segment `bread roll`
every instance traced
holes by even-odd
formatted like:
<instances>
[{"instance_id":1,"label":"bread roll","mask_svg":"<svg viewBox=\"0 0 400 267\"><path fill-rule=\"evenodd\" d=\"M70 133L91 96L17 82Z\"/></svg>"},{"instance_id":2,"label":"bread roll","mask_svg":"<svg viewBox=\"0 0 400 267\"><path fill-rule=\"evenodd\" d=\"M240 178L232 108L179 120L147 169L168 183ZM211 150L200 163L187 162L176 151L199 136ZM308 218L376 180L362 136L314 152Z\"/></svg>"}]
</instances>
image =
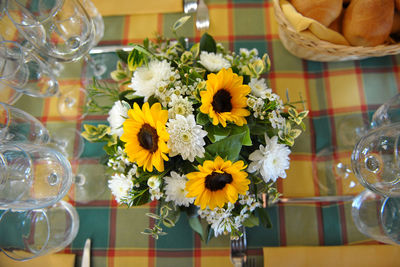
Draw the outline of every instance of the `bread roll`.
<instances>
[{"instance_id":1,"label":"bread roll","mask_svg":"<svg viewBox=\"0 0 400 267\"><path fill-rule=\"evenodd\" d=\"M392 26L394 14L394 0L352 0L344 14L342 28L344 37L348 40L351 45L358 46L375 46L383 43L389 36Z\"/></svg>"},{"instance_id":2,"label":"bread roll","mask_svg":"<svg viewBox=\"0 0 400 267\"><path fill-rule=\"evenodd\" d=\"M311 18L317 21L326 26L328 26L340 15L342 8L343 0L292 0L291 2L295 9L304 16Z\"/></svg>"},{"instance_id":3,"label":"bread roll","mask_svg":"<svg viewBox=\"0 0 400 267\"><path fill-rule=\"evenodd\" d=\"M342 11L340 15L339 15L337 19L336 19L330 24L328 28L329 28L339 33L342 33L342 24L344 11Z\"/></svg>"},{"instance_id":4,"label":"bread roll","mask_svg":"<svg viewBox=\"0 0 400 267\"><path fill-rule=\"evenodd\" d=\"M394 15L393 22L391 30L391 34L395 33L399 33L400 31L400 14L399 12L395 12Z\"/></svg>"}]
</instances>

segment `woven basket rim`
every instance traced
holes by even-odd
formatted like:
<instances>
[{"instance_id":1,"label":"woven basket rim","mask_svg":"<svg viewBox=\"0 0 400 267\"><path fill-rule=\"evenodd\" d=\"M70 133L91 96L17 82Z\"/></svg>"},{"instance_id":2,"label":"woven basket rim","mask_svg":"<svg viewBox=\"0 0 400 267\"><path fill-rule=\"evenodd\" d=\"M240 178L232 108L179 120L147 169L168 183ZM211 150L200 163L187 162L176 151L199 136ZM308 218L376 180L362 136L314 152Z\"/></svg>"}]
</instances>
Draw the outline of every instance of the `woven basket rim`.
<instances>
[{"instance_id":1,"label":"woven basket rim","mask_svg":"<svg viewBox=\"0 0 400 267\"><path fill-rule=\"evenodd\" d=\"M400 53L400 43L394 44L383 44L376 46L372 47L356 46L350 46L335 44L322 40L316 40L310 39L297 32L285 16L281 8L279 0L273 0L273 4L275 13L276 20L279 26L280 34L285 34L290 40L300 47L315 51L316 53L320 53L324 54L327 53L331 54L335 56L340 60L341 57L357 57L355 58L375 57L388 55L392 55ZM297 55L297 56L301 57L301 55ZM283 41L281 37L282 43Z\"/></svg>"}]
</instances>

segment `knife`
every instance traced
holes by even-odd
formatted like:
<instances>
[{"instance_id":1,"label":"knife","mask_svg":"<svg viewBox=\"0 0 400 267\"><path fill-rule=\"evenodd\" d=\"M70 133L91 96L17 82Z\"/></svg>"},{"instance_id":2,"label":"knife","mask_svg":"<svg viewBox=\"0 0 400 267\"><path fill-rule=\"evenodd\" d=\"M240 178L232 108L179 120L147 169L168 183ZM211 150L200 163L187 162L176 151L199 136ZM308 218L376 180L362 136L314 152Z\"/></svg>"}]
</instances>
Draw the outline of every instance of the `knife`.
<instances>
[{"instance_id":1,"label":"knife","mask_svg":"<svg viewBox=\"0 0 400 267\"><path fill-rule=\"evenodd\" d=\"M91 244L91 240L92 239L88 238L85 243L83 253L81 267L90 267L90 254Z\"/></svg>"}]
</instances>

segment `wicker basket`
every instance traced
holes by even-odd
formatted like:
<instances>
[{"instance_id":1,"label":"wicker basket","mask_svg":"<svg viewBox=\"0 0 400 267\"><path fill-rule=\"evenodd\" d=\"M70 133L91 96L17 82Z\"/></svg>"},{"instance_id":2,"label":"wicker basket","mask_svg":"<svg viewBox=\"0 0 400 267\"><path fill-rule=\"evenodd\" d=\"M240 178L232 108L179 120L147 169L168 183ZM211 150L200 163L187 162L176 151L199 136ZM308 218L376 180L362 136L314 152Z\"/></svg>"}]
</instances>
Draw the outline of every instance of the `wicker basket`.
<instances>
[{"instance_id":1,"label":"wicker basket","mask_svg":"<svg viewBox=\"0 0 400 267\"><path fill-rule=\"evenodd\" d=\"M400 53L400 44L385 45L381 45L373 47L349 46L333 44L319 39L318 41L309 39L298 33L292 26L286 18L283 13L278 0L273 0L275 15L279 27L278 30L279 36L284 46L289 52L298 57L310 60L327 62L328 61L335 61L356 60L371 57L379 57L388 55L392 55Z\"/></svg>"}]
</instances>

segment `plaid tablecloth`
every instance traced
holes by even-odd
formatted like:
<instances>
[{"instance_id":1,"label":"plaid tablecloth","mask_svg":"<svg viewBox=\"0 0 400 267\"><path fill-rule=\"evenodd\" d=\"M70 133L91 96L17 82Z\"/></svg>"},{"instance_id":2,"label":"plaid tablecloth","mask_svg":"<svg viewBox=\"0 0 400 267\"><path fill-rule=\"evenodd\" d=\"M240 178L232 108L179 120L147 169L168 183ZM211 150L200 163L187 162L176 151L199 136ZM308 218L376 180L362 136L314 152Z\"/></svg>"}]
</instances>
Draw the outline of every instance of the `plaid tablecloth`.
<instances>
[{"instance_id":1,"label":"plaid tablecloth","mask_svg":"<svg viewBox=\"0 0 400 267\"><path fill-rule=\"evenodd\" d=\"M237 51L241 48L257 48L261 54L268 52L272 62L271 70L267 77L271 87L286 101L286 89L291 101L305 100L305 108L311 111L306 121L307 130L297 141L291 155L291 166L286 179L279 179L278 188L284 197L294 197L355 194L363 190L351 174L346 178L341 171L350 165L350 154L356 138L355 129L361 130L376 108L398 92L400 81L400 56L394 56L354 61L324 63L301 60L286 51L279 39L271 1L255 0L207 0L211 21L209 33L228 48ZM229 237L214 239L206 244L193 232L182 217L177 226L168 230L168 235L155 240L139 233L153 223L144 213L156 210L156 202L134 208L118 207L107 188L98 200L85 204L75 203L73 196L68 200L77 207L80 218L80 229L77 237L64 252L80 254L86 238L92 238L92 267L109 266L231 266L229 258ZM330 203L299 204L278 204L268 208L273 224L271 230L260 227L248 229L249 255L257 258L258 266L262 265L262 246L322 245L344 245L370 241L356 230L351 217L351 203L338 202ZM140 43L146 37L152 37L157 32L171 37L170 25L184 14L183 13L149 14L105 17L106 31L100 45L126 45L130 43ZM61 117L57 109L57 97L41 99L24 96L15 105L29 112L45 123L50 130L67 124L80 130L84 123L104 123L107 117L93 115L80 119L79 111L69 114L68 121ZM59 80L62 90L74 90L79 94L81 67L82 62L67 64ZM75 170L97 164L97 158L104 153L101 144L86 143L82 159L72 162ZM192 42L200 40L201 34L195 30L193 17L180 31L181 35L188 36ZM337 163L342 163L344 167L334 170Z\"/></svg>"}]
</instances>

